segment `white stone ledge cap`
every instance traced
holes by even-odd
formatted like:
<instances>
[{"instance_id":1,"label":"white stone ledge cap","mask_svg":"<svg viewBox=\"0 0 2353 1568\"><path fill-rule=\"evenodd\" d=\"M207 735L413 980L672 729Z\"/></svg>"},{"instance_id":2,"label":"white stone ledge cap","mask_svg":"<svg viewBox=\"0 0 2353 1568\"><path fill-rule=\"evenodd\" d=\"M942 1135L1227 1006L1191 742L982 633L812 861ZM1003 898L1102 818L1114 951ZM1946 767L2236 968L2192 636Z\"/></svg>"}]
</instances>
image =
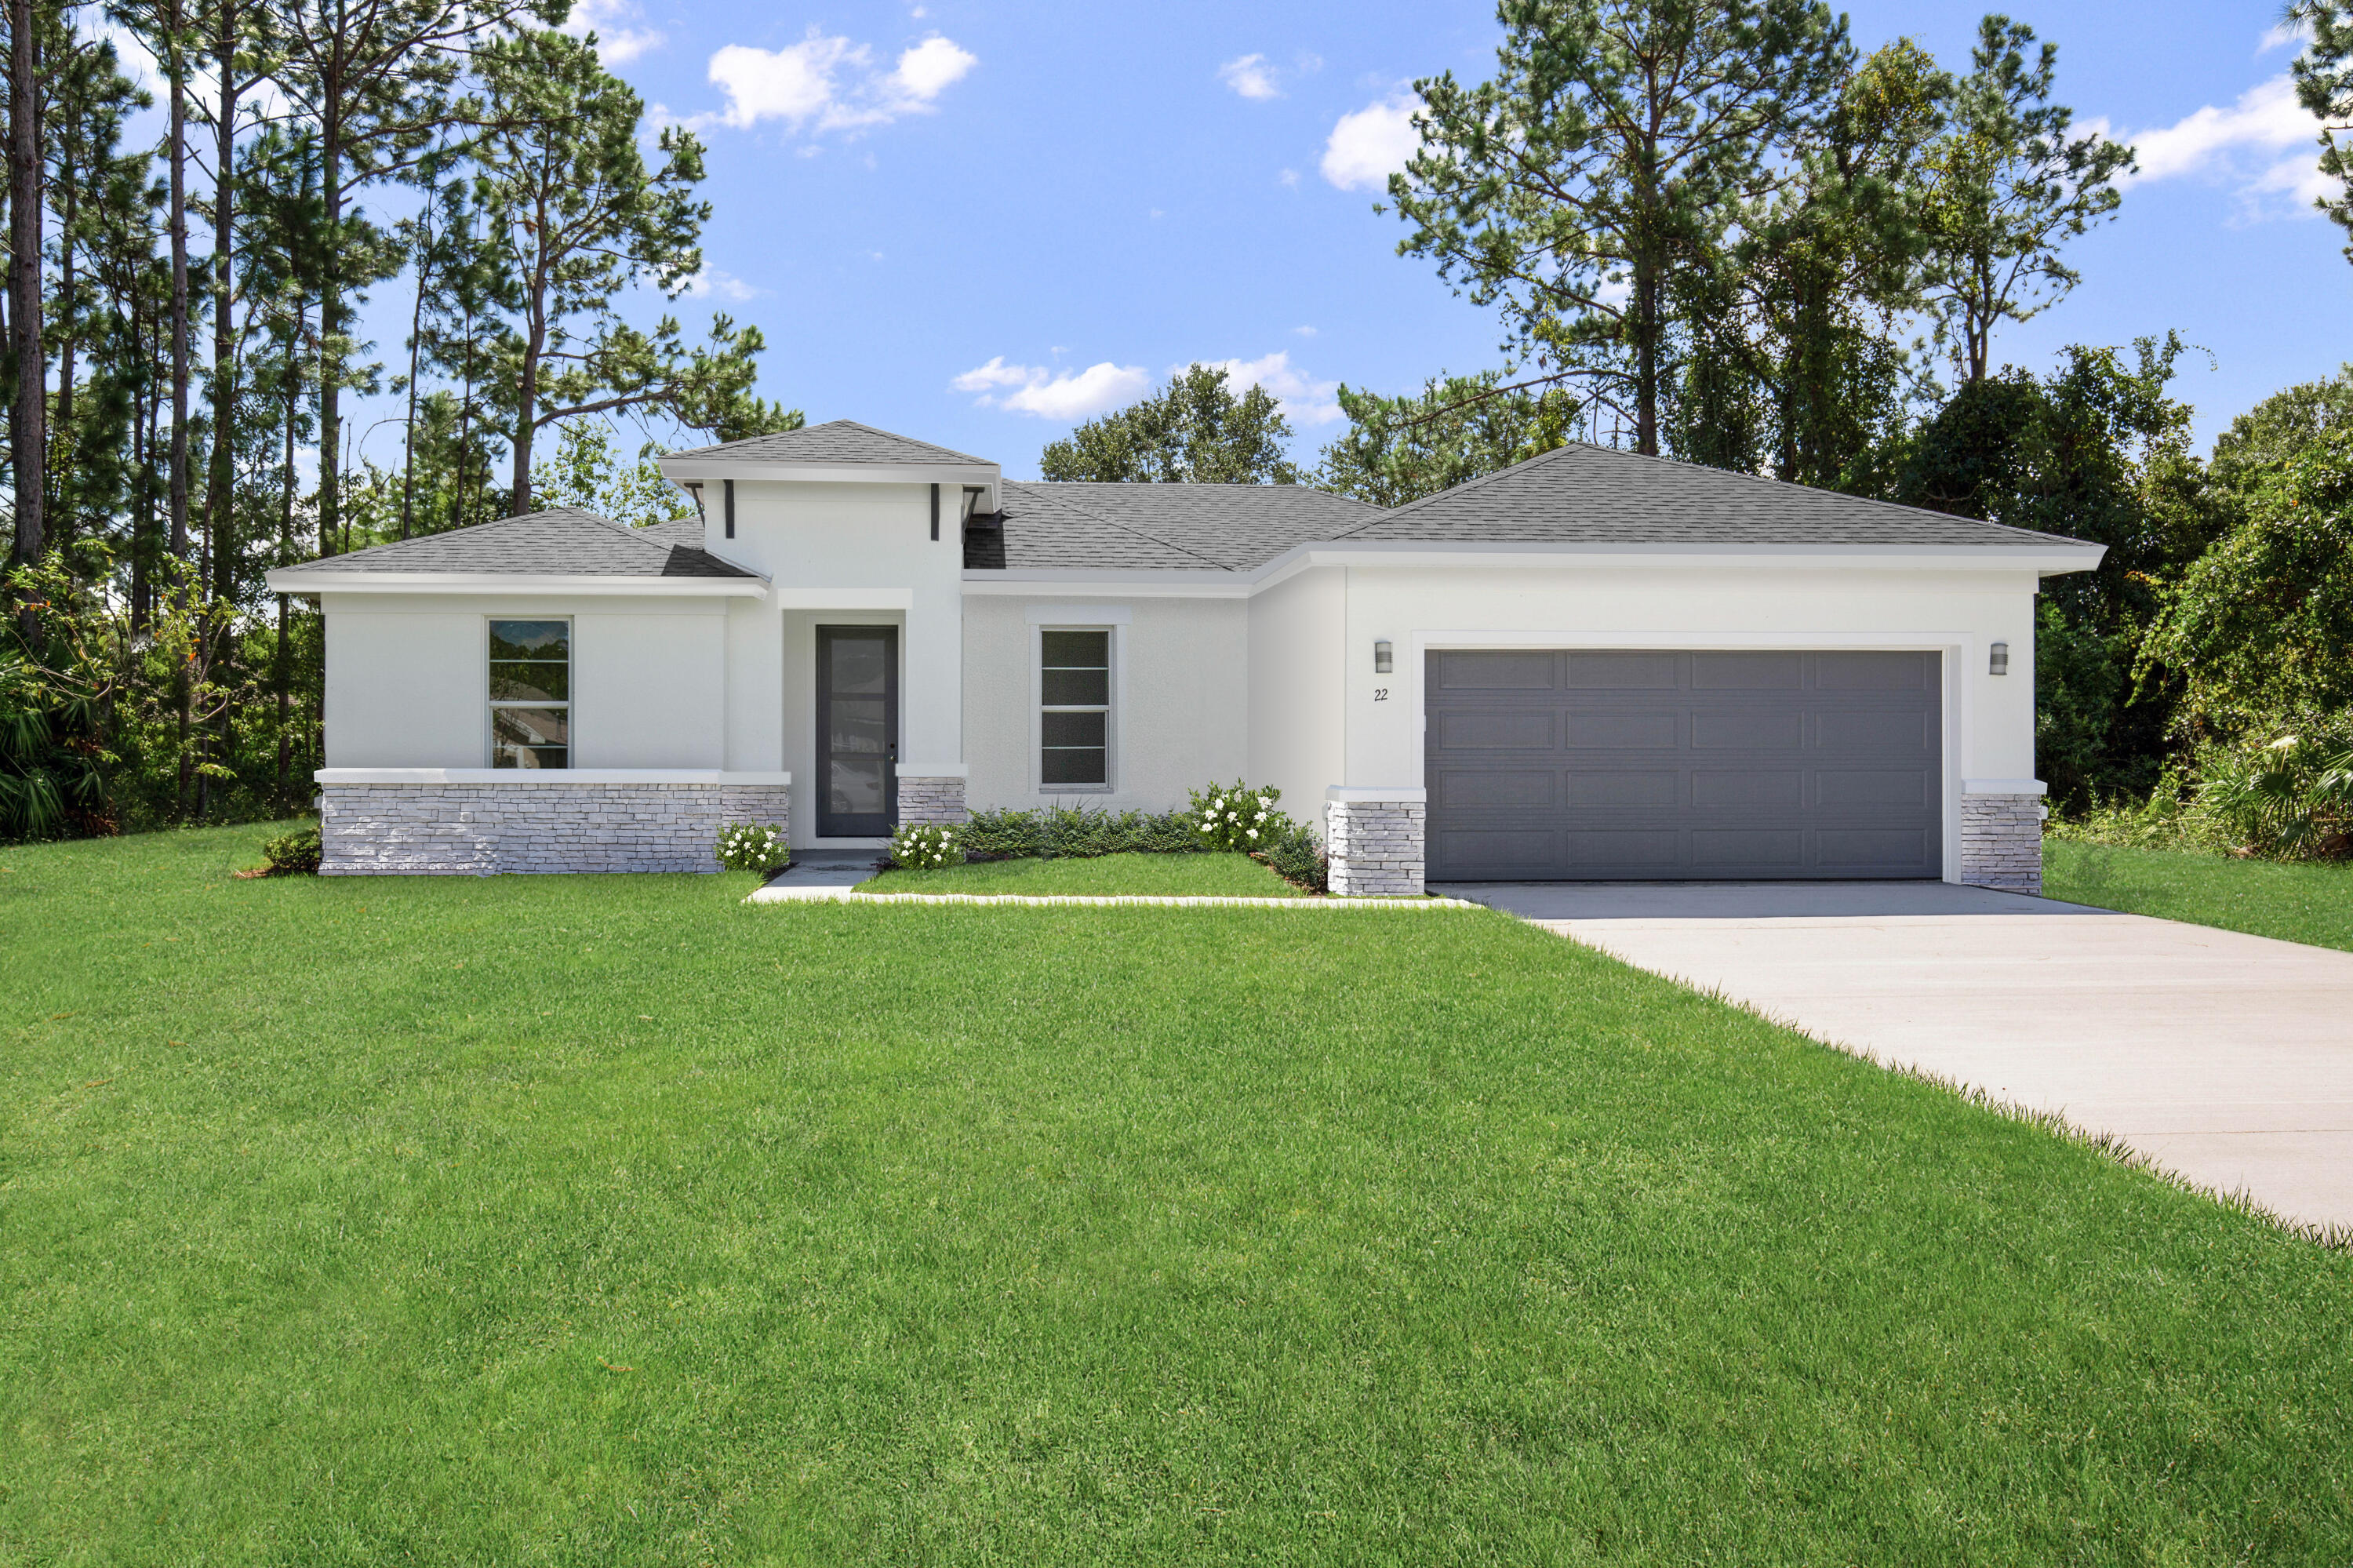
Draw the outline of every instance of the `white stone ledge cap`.
<instances>
[{"instance_id":1,"label":"white stone ledge cap","mask_svg":"<svg viewBox=\"0 0 2353 1568\"><path fill-rule=\"evenodd\" d=\"M2047 794L2047 785L2039 779L1964 779L1962 786L1963 795L2029 795L2040 797Z\"/></svg>"},{"instance_id":2,"label":"white stone ledge cap","mask_svg":"<svg viewBox=\"0 0 2353 1568\"><path fill-rule=\"evenodd\" d=\"M969 765L962 763L899 763L894 769L901 779L938 778L944 779L969 779Z\"/></svg>"},{"instance_id":3,"label":"white stone ledge cap","mask_svg":"<svg viewBox=\"0 0 2353 1568\"><path fill-rule=\"evenodd\" d=\"M557 768L328 768L316 770L313 780L322 785L423 785L442 784L534 786L607 785L706 785L724 787L749 786L789 786L792 776L787 772L728 771L711 769Z\"/></svg>"},{"instance_id":4,"label":"white stone ledge cap","mask_svg":"<svg viewBox=\"0 0 2353 1568\"><path fill-rule=\"evenodd\" d=\"M1206 895L1072 895L870 894L836 886L810 885L799 887L761 887L744 898L744 904L796 903L958 905L1001 906L1103 906L1239 907L1271 909L1376 910L1477 910L1485 906L1452 898L1382 896L1271 897Z\"/></svg>"},{"instance_id":5,"label":"white stone ledge cap","mask_svg":"<svg viewBox=\"0 0 2353 1568\"><path fill-rule=\"evenodd\" d=\"M1427 804L1427 791L1425 788L1332 786L1327 788L1326 798L1328 801L1345 803L1384 803Z\"/></svg>"}]
</instances>

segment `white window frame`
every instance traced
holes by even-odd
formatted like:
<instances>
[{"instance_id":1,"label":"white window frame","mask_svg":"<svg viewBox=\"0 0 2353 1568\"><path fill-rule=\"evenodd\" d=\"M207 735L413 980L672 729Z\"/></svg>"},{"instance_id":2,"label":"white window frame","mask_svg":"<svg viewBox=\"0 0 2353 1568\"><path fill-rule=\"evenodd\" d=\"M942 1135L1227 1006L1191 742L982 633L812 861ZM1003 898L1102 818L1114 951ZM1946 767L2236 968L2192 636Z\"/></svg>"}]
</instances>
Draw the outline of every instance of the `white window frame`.
<instances>
[{"instance_id":1,"label":"white window frame","mask_svg":"<svg viewBox=\"0 0 2353 1568\"><path fill-rule=\"evenodd\" d=\"M1100 622L1033 622L1030 630L1031 739L1029 766L1037 794L1050 797L1067 794L1106 795L1117 793L1122 677L1122 625ZM1099 784L1048 784L1044 779L1044 715L1049 712L1094 712L1094 705L1057 705L1050 710L1043 701L1043 643L1046 633L1069 631L1105 634L1106 641L1106 701L1101 709L1104 715L1104 779Z\"/></svg>"},{"instance_id":2,"label":"white window frame","mask_svg":"<svg viewBox=\"0 0 2353 1568\"><path fill-rule=\"evenodd\" d=\"M576 618L571 615L532 612L486 614L482 620L481 668L484 677L484 767L496 770L498 746L495 724L495 713L501 708L561 708L565 712L566 761L564 769L501 769L518 773L535 771L570 771L578 766L575 716L577 703ZM567 697L559 702L544 700L503 700L489 697L490 669L496 661L491 645L491 625L498 621L562 621L565 627Z\"/></svg>"}]
</instances>

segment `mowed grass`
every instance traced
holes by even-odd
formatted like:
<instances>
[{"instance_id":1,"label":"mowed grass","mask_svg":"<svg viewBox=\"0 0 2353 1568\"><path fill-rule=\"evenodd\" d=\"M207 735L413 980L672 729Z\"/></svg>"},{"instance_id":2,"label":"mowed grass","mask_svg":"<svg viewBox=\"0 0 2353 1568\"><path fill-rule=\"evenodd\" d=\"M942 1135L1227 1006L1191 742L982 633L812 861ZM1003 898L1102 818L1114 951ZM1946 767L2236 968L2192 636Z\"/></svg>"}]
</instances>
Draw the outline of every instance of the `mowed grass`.
<instances>
[{"instance_id":1,"label":"mowed grass","mask_svg":"<svg viewBox=\"0 0 2353 1568\"><path fill-rule=\"evenodd\" d=\"M2344 1563L2353 1552L2353 1259L1496 915L741 906L750 877L230 881L267 829L0 851L0 1560L33 1563Z\"/></svg>"},{"instance_id":2,"label":"mowed grass","mask_svg":"<svg viewBox=\"0 0 2353 1568\"><path fill-rule=\"evenodd\" d=\"M860 885L869 893L962 893L980 895L1124 895L1281 897L1306 896L1303 891L1261 863L1241 853L1121 853L1092 858L1023 859L974 863L934 870L889 869Z\"/></svg>"},{"instance_id":3,"label":"mowed grass","mask_svg":"<svg viewBox=\"0 0 2353 1568\"><path fill-rule=\"evenodd\" d=\"M2279 863L2199 852L2127 848L2056 838L2045 840L2044 895L2051 897L2317 946L2353 950L2353 864Z\"/></svg>"}]
</instances>

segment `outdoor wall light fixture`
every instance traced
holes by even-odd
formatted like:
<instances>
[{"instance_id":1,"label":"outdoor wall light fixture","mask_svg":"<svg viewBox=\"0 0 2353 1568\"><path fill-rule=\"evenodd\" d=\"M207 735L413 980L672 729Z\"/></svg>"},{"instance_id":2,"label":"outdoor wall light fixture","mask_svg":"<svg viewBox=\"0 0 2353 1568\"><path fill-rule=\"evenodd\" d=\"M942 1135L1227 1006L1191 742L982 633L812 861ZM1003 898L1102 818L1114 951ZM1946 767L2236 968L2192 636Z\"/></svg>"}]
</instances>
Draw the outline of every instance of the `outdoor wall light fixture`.
<instances>
[{"instance_id":1,"label":"outdoor wall light fixture","mask_svg":"<svg viewBox=\"0 0 2353 1568\"><path fill-rule=\"evenodd\" d=\"M1989 674L2002 677L2009 673L2009 647L2006 641L1996 641L1990 644Z\"/></svg>"},{"instance_id":2,"label":"outdoor wall light fixture","mask_svg":"<svg viewBox=\"0 0 2353 1568\"><path fill-rule=\"evenodd\" d=\"M1387 674L1393 672L1393 652L1391 641L1376 641L1374 653L1376 673Z\"/></svg>"}]
</instances>

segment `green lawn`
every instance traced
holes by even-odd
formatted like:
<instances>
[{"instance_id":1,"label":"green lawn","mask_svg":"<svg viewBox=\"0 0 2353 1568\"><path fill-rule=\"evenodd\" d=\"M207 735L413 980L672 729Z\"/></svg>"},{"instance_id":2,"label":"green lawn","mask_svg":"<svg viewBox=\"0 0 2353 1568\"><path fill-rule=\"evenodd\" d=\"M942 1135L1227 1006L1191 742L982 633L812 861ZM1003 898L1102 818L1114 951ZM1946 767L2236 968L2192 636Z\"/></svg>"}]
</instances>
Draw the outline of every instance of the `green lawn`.
<instances>
[{"instance_id":1,"label":"green lawn","mask_svg":"<svg viewBox=\"0 0 2353 1568\"><path fill-rule=\"evenodd\" d=\"M2045 896L2315 945L2353 950L2353 866L2339 864L2284 864L2189 851L2137 849L2053 838L2045 842Z\"/></svg>"},{"instance_id":2,"label":"green lawn","mask_svg":"<svg viewBox=\"0 0 2353 1568\"><path fill-rule=\"evenodd\" d=\"M860 885L868 893L965 893L985 895L1129 895L1274 897L1305 896L1303 891L1263 864L1240 853L1149 854L1122 853L1082 859L1021 859L968 863L934 871L889 870Z\"/></svg>"},{"instance_id":3,"label":"green lawn","mask_svg":"<svg viewBox=\"0 0 2353 1568\"><path fill-rule=\"evenodd\" d=\"M1500 916L739 905L750 877L236 880L266 829L0 851L0 1561L15 1563L2344 1563L2353 1556L2353 1261L1916 1081L1884 1072Z\"/></svg>"}]
</instances>

